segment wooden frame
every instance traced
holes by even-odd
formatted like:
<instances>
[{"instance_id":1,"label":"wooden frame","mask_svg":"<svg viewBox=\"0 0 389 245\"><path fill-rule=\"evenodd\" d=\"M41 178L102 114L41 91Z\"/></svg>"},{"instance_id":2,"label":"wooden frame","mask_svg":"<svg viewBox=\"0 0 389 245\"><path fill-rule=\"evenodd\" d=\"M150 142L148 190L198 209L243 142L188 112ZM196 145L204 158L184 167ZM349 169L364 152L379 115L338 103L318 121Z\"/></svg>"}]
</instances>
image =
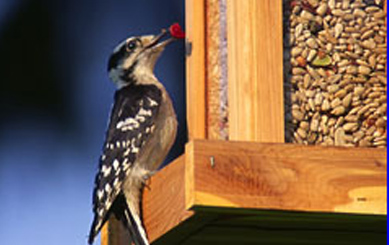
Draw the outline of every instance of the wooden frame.
<instances>
[{"instance_id":1,"label":"wooden frame","mask_svg":"<svg viewBox=\"0 0 389 245\"><path fill-rule=\"evenodd\" d=\"M236 140L251 140L265 142L284 142L283 78L282 43L282 2L268 0L258 1L254 0L242 1L226 0L227 7L228 61L229 139ZM220 43L218 19L220 15L220 10L216 4L217 0L206 0L202 1L186 0L187 13L186 20L187 39L190 49L187 59L187 114L189 133L189 139L195 139L208 138L212 139L219 138L213 124L219 116L217 106L211 96L217 95L215 84L220 77L221 63L216 57L220 57L220 51L217 47ZM205 15L209 18L204 20Z\"/></svg>"}]
</instances>

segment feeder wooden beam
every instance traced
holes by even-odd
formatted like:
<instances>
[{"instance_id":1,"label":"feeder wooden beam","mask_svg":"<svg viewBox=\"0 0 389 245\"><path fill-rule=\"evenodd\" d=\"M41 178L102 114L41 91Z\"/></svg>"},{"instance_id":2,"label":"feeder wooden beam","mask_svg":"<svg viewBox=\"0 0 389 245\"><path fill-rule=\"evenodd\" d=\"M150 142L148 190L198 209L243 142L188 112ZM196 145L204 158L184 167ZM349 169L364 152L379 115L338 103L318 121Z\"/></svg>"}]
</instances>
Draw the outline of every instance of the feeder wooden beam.
<instances>
[{"instance_id":1,"label":"feeder wooden beam","mask_svg":"<svg viewBox=\"0 0 389 245\"><path fill-rule=\"evenodd\" d=\"M346 148L246 142L196 140L187 144L185 156L172 163L152 178L149 187L145 192L143 201L144 221L150 239L158 244L168 244L161 241L168 241L178 245L180 241L196 234L203 228L215 221L215 213L222 212L233 215L237 212L265 211L272 213L283 212L304 212L303 217L320 213L324 218L328 214L350 219L359 214L386 218L386 203L386 149ZM267 223L258 223L260 227ZM203 210L214 210L209 212Z\"/></svg>"},{"instance_id":2,"label":"feeder wooden beam","mask_svg":"<svg viewBox=\"0 0 389 245\"><path fill-rule=\"evenodd\" d=\"M229 139L234 140L265 142L284 142L284 117L283 84L283 64L282 1L264 0L247 0L243 1L227 0L228 66L229 120Z\"/></svg>"},{"instance_id":3,"label":"feeder wooden beam","mask_svg":"<svg viewBox=\"0 0 389 245\"><path fill-rule=\"evenodd\" d=\"M205 15L204 17L205 7L204 3L197 0L186 0L186 49L187 55L186 64L186 68L187 100L186 98L187 109L188 139L202 139L206 138L206 83L205 78L206 74L205 65Z\"/></svg>"}]
</instances>

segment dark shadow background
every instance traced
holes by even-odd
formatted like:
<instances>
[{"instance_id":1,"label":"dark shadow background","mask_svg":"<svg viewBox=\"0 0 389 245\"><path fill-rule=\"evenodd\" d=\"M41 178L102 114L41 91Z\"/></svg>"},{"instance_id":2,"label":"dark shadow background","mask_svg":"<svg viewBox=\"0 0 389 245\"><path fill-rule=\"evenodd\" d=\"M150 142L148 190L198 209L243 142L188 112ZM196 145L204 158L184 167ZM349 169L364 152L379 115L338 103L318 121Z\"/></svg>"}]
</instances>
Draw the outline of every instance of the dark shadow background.
<instances>
[{"instance_id":1,"label":"dark shadow background","mask_svg":"<svg viewBox=\"0 0 389 245\"><path fill-rule=\"evenodd\" d=\"M30 244L86 244L86 238L92 218L91 205L91 198L94 176L97 170L97 161L104 138L105 130L115 88L108 78L106 71L108 57L115 46L129 35L158 34L161 28L166 28L174 22L184 25L184 0L142 0L87 1L83 0L8 0L0 2L0 172L1 219L0 230L1 243L9 245ZM168 161L182 153L186 139L184 69L184 43L180 41L170 45L156 66L156 75L166 86L174 101L180 125L177 141L169 157Z\"/></svg>"}]
</instances>

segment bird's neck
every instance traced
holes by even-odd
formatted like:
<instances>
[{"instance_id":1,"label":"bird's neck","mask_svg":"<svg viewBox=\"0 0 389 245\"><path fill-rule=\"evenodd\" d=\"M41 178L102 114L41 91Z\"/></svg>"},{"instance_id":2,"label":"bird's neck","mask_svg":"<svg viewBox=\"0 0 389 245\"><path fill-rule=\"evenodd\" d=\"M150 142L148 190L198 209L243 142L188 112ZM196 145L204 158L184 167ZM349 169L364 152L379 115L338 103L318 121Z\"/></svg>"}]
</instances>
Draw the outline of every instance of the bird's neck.
<instances>
[{"instance_id":1,"label":"bird's neck","mask_svg":"<svg viewBox=\"0 0 389 245\"><path fill-rule=\"evenodd\" d=\"M138 73L133 73L132 75L124 79L126 80L120 80L116 82L118 89L120 89L131 86L142 85L154 85L160 89L161 89L164 93L165 89L162 83L158 81L158 80L153 73L143 72L145 73L140 72Z\"/></svg>"}]
</instances>

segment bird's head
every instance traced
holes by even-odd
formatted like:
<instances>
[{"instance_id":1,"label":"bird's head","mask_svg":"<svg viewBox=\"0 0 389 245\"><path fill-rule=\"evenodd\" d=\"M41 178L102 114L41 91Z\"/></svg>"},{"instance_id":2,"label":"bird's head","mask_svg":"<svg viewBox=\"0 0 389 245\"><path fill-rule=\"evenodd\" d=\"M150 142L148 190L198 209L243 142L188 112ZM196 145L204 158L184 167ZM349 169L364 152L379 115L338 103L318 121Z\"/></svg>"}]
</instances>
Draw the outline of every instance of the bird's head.
<instances>
[{"instance_id":1,"label":"bird's head","mask_svg":"<svg viewBox=\"0 0 389 245\"><path fill-rule=\"evenodd\" d=\"M128 38L117 46L110 57L108 65L109 78L120 88L133 83L139 83L151 77L154 77L153 71L156 61L168 43L176 39L172 37L163 41L161 40L168 33L163 28L162 33L156 36L152 35L132 37Z\"/></svg>"}]
</instances>

